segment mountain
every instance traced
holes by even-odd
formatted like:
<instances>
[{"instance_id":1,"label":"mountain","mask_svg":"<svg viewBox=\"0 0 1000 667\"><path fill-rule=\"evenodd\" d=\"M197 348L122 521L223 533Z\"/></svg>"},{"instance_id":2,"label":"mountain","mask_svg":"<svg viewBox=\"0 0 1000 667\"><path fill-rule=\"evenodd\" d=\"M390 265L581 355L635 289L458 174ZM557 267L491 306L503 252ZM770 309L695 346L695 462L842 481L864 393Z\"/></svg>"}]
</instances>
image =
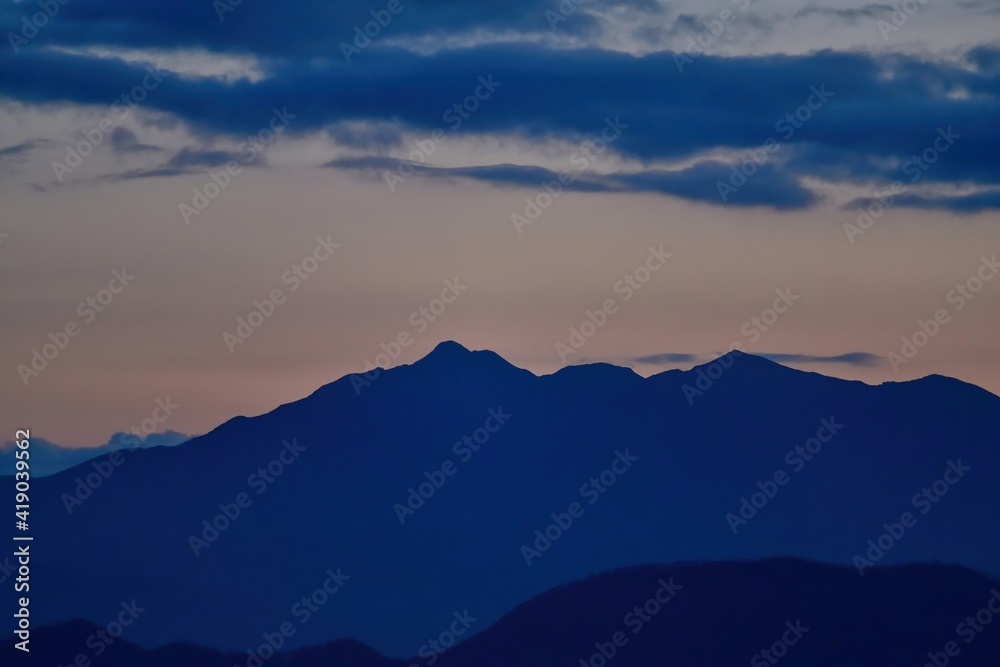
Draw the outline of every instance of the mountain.
<instances>
[{"instance_id":1,"label":"mountain","mask_svg":"<svg viewBox=\"0 0 1000 667\"><path fill-rule=\"evenodd\" d=\"M32 483L32 523L37 549L32 561L33 622L44 625L82 617L101 625L127 600L149 609L127 637L145 647L181 640L224 650L242 650L302 612L302 597L324 598L287 647L315 646L336 638L356 639L393 658L410 655L466 609L479 620L470 632L478 632L524 601L575 579L639 564L790 556L860 568L865 582L873 568L893 563L943 562L995 574L1000 572L1000 503L996 503L996 481L1000 476L1000 398L971 385L939 376L875 386L796 371L755 356L735 354L685 372L670 371L646 378L605 363L571 367L540 378L494 355L446 342L415 364L344 378L257 418L238 417L178 447L136 450L116 463L112 454Z\"/></svg>"},{"instance_id":2,"label":"mountain","mask_svg":"<svg viewBox=\"0 0 1000 667\"><path fill-rule=\"evenodd\" d=\"M122 432L114 434L106 444L94 447L85 447L65 446L37 437L32 438L31 453L31 471L33 477L45 477L117 450L128 450L158 446L174 446L187 441L192 437L170 430L159 433L152 433L148 435L138 435ZM14 442L8 441L0 444L0 475L14 475L17 461Z\"/></svg>"},{"instance_id":3,"label":"mountain","mask_svg":"<svg viewBox=\"0 0 1000 667\"><path fill-rule=\"evenodd\" d=\"M224 652L178 643L147 651L130 642L127 634L109 644L101 638L99 627L80 621L35 630L36 664L71 665L79 653L94 657L99 649L101 667L219 667L266 664L293 667L399 667L437 664L441 667L537 667L612 664L622 667L684 666L719 667L750 663L754 667L780 662L784 665L882 667L889 665L923 665L946 659L966 667L995 667L1000 659L1000 623L976 627L974 617L993 600L1000 602L1000 582L956 566L920 565L878 568L862 579L853 569L789 559L759 561L642 566L597 575L551 590L521 605L481 632L456 644L421 647L409 660L392 660L357 642L342 640L288 652L277 638L278 658L254 645L255 657L246 652ZM0 650L2 664L13 664L16 652L7 641Z\"/></svg>"}]
</instances>

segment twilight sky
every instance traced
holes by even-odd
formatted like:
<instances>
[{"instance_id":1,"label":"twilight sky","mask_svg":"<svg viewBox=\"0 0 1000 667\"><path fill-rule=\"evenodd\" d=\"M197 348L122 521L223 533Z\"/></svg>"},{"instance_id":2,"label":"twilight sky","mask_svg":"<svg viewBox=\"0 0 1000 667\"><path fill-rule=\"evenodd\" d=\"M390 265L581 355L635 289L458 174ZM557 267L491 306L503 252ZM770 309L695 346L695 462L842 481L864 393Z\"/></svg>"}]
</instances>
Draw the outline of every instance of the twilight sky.
<instances>
[{"instance_id":1,"label":"twilight sky","mask_svg":"<svg viewBox=\"0 0 1000 667\"><path fill-rule=\"evenodd\" d=\"M410 342L390 364L411 363L448 338L474 349L488 348L539 374L588 360L630 365L644 375L707 361L736 344L799 368L875 383L944 373L1000 393L1000 265L1000 6L991 0L910 0L895 4L772 0L665 1L519 0L503 3L418 0L124 2L120 0L2 1L0 17L6 43L0 49L0 348L2 441L19 428L66 445L95 445L157 414L157 400L177 405L157 428L199 434L235 415L265 412L348 373L364 371L400 335ZM587 310L601 325L574 350L570 331L588 321ZM904 358L904 341L916 336L915 354Z\"/></svg>"}]
</instances>

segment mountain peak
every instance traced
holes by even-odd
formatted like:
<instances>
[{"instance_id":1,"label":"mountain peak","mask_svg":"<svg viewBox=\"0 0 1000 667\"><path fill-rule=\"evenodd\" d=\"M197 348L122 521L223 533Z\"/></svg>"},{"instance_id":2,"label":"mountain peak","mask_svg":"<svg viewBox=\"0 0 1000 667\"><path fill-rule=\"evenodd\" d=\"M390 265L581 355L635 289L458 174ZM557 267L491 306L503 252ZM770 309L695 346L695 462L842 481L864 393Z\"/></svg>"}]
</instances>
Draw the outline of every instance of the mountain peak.
<instances>
[{"instance_id":1,"label":"mountain peak","mask_svg":"<svg viewBox=\"0 0 1000 667\"><path fill-rule=\"evenodd\" d=\"M695 365L691 370L706 369L713 366L720 366L724 368L736 366L743 370L750 370L756 372L769 372L778 369L785 371L800 372L795 369L784 365L765 355L748 353L734 349L709 361Z\"/></svg>"},{"instance_id":2,"label":"mountain peak","mask_svg":"<svg viewBox=\"0 0 1000 667\"><path fill-rule=\"evenodd\" d=\"M459 343L451 340L446 340L437 344L431 352L425 358L435 357L436 358L455 358L470 354L470 350Z\"/></svg>"},{"instance_id":3,"label":"mountain peak","mask_svg":"<svg viewBox=\"0 0 1000 667\"><path fill-rule=\"evenodd\" d=\"M411 365L415 368L429 369L437 373L459 371L481 373L508 372L512 370L524 375L532 375L529 371L516 367L498 354L490 350L470 350L458 342L447 340L437 344L432 351Z\"/></svg>"}]
</instances>

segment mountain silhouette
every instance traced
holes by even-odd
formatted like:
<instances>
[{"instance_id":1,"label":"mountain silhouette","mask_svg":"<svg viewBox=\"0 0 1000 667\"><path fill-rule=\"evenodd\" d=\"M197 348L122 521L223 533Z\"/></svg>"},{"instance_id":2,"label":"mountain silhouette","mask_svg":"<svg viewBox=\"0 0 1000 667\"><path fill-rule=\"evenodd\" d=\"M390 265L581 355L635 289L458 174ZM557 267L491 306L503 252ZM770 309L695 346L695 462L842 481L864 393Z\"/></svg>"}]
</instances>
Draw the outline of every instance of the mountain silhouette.
<instances>
[{"instance_id":1,"label":"mountain silhouette","mask_svg":"<svg viewBox=\"0 0 1000 667\"><path fill-rule=\"evenodd\" d=\"M790 559L756 561L643 566L605 573L553 589L515 608L485 630L438 653L428 650L404 660L393 660L358 642L341 640L299 650L280 650L276 658L266 653L261 663L295 667L400 667L437 664L441 667L549 666L610 663L624 667L682 666L725 667L736 664L769 665L781 660L784 665L880 667L887 665L933 665L934 656L969 667L995 667L1000 656L1000 623L975 629L967 622L993 599L1000 601L999 582L957 566L921 565L878 568L862 579L853 569ZM226 667L257 664L248 652L225 652L178 643L147 651L124 638L106 646L99 659L102 667ZM78 621L36 630L38 664L70 664L101 628ZM0 651L5 665L15 652L8 641ZM944 653L950 643L953 657Z\"/></svg>"},{"instance_id":2,"label":"mountain silhouette","mask_svg":"<svg viewBox=\"0 0 1000 667\"><path fill-rule=\"evenodd\" d=\"M140 437L130 433L120 432L113 435L106 444L94 447L83 447L63 446L38 437L33 437L31 441L31 472L33 479L53 474L117 450L131 450L138 447L175 446L189 440L191 436L168 430ZM17 460L15 442L9 441L0 444L0 476L15 474Z\"/></svg>"},{"instance_id":3,"label":"mountain silhouette","mask_svg":"<svg viewBox=\"0 0 1000 667\"><path fill-rule=\"evenodd\" d=\"M149 648L180 640L221 650L244 650L287 620L298 628L286 648L316 647L339 638L355 639L390 657L412 656L465 609L478 619L465 636L478 634L520 604L567 582L646 563L735 560L785 556L849 566L860 587L886 564L941 562L996 575L1000 570L1000 503L996 503L996 481L1000 476L1000 398L975 386L939 376L873 386L790 369L762 358L736 353L688 371L669 371L647 378L609 364L576 365L542 377L516 367L490 351L474 352L449 341L416 363L340 379L257 418L238 417L178 447L135 450L117 463L107 455L33 483L32 517L37 546L32 563L33 623L50 624L81 618L103 625L123 601L135 600L147 610L123 638ZM340 582L303 624L295 608L334 578ZM795 595L787 586L776 586L774 595Z\"/></svg>"}]
</instances>

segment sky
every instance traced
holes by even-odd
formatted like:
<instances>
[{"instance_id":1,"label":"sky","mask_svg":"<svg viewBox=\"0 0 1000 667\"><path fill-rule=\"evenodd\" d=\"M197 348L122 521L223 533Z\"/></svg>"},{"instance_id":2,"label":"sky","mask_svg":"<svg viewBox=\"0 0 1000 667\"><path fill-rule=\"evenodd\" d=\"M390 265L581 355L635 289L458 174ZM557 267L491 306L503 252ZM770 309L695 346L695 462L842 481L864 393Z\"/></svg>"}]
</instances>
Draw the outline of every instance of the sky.
<instances>
[{"instance_id":1,"label":"sky","mask_svg":"<svg viewBox=\"0 0 1000 667\"><path fill-rule=\"evenodd\" d=\"M911 0L895 4L769 0L467 3L454 0L348 0L338 3L186 0L168 3L0 1L0 262L0 420L8 440L17 428L67 446L97 446L129 428L199 434L234 416L260 414L349 373L414 362L444 339L490 350L541 375L571 364L601 361L630 366L643 375L700 364L736 346L798 368L876 384L943 373L1000 393L1000 265L1000 5L984 0Z\"/></svg>"}]
</instances>

